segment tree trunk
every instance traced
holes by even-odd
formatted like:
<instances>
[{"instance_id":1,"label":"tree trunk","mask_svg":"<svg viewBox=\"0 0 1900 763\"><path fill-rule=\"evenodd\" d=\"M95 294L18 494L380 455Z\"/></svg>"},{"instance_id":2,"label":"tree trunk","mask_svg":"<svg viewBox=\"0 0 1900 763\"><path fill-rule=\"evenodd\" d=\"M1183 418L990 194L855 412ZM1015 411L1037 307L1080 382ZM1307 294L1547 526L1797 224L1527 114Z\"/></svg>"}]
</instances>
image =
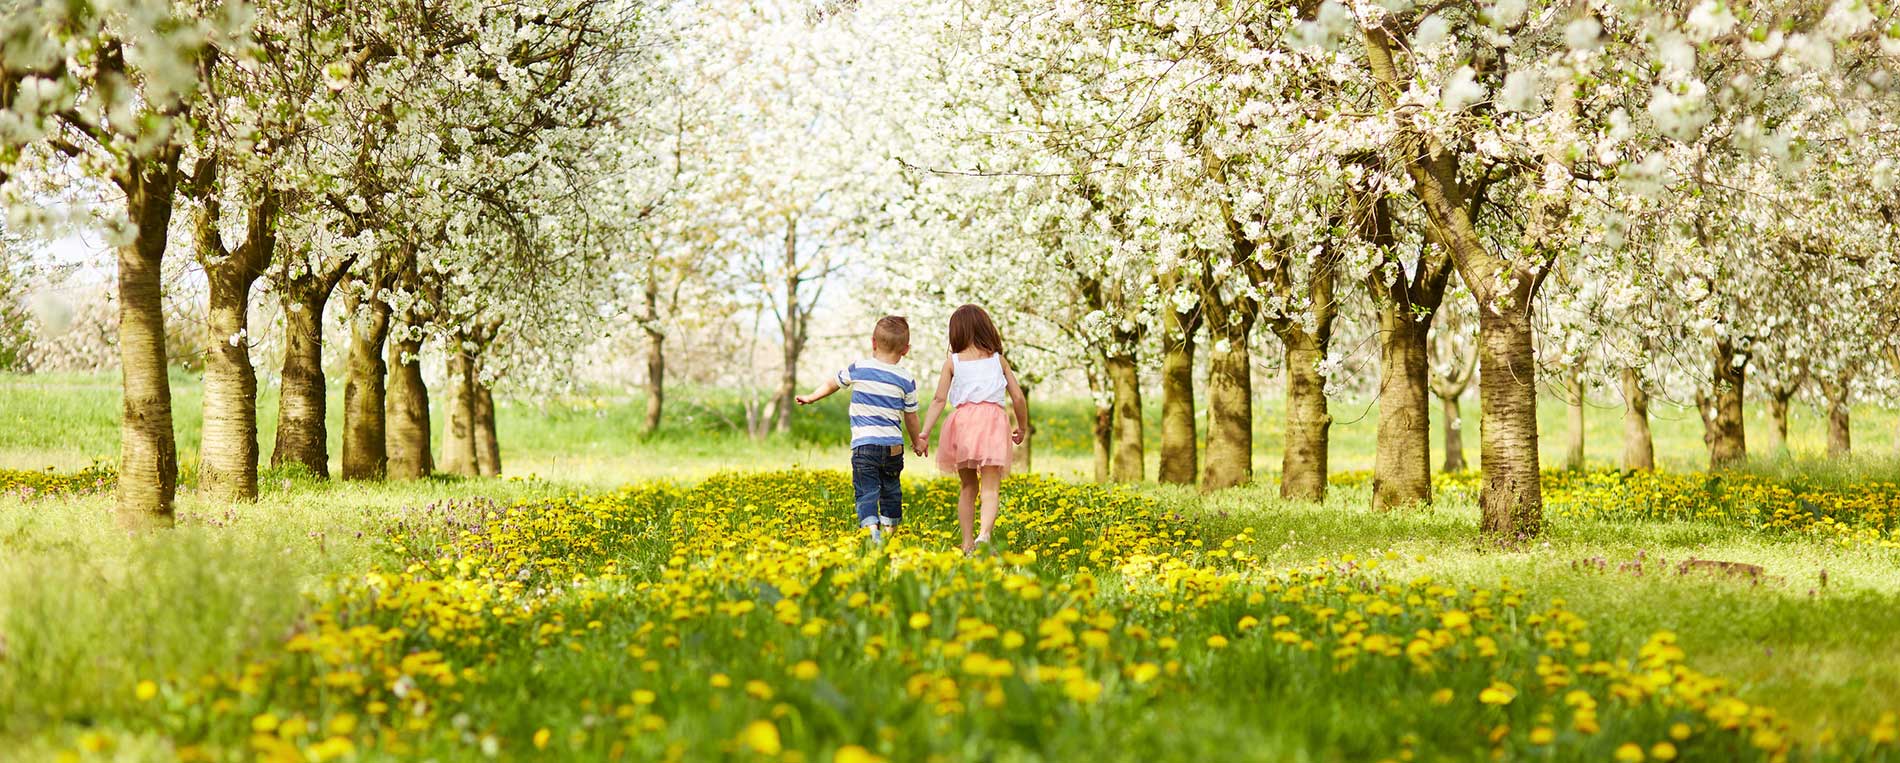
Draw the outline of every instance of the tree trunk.
<instances>
[{"instance_id":1,"label":"tree trunk","mask_svg":"<svg viewBox=\"0 0 1900 763\"><path fill-rule=\"evenodd\" d=\"M1217 490L1249 483L1253 475L1251 458L1253 449L1250 348L1244 329L1228 336L1225 342L1218 342L1210 349L1208 393L1208 437L1201 483L1204 490Z\"/></svg>"},{"instance_id":2,"label":"tree trunk","mask_svg":"<svg viewBox=\"0 0 1900 763\"><path fill-rule=\"evenodd\" d=\"M442 468L445 472L467 477L475 476L479 473L476 453L475 426L476 419L475 406L476 396L469 358L463 346L464 338L459 336L449 352L447 361L448 417L445 430Z\"/></svg>"},{"instance_id":3,"label":"tree trunk","mask_svg":"<svg viewBox=\"0 0 1900 763\"><path fill-rule=\"evenodd\" d=\"M421 352L424 340L423 327L428 318L429 305L425 302L415 256L411 252L397 266L394 284L407 292L410 299L398 322L391 329L389 339L389 372L385 411L386 429L385 445L388 476L395 479L420 479L428 476L434 468L431 446L431 427L428 393L421 369Z\"/></svg>"},{"instance_id":4,"label":"tree trunk","mask_svg":"<svg viewBox=\"0 0 1900 763\"><path fill-rule=\"evenodd\" d=\"M1568 368L1565 383L1567 400L1568 438L1566 454L1566 469L1573 471L1581 471L1585 465L1585 388L1582 376L1580 363L1573 363Z\"/></svg>"},{"instance_id":5,"label":"tree trunk","mask_svg":"<svg viewBox=\"0 0 1900 763\"><path fill-rule=\"evenodd\" d=\"M1178 319L1171 319L1170 333L1164 337L1164 353L1162 369L1162 424L1158 480L1163 483L1193 485L1198 469L1198 448L1195 415L1195 393L1193 385L1194 339Z\"/></svg>"},{"instance_id":6,"label":"tree trunk","mask_svg":"<svg viewBox=\"0 0 1900 763\"><path fill-rule=\"evenodd\" d=\"M200 486L207 497L220 502L248 502L256 499L259 452L257 425L257 377L249 352L248 311L251 287L267 267L275 246L276 197L272 191L264 190L251 202L245 239L235 250L227 250L221 238L215 164L208 159L200 161L196 187L201 203L195 226L197 255L207 278L208 296L207 323L212 340L207 352L204 371L203 424L200 453Z\"/></svg>"},{"instance_id":7,"label":"tree trunk","mask_svg":"<svg viewBox=\"0 0 1900 763\"><path fill-rule=\"evenodd\" d=\"M1771 422L1769 452L1785 454L1790 451L1788 438L1789 432L1789 411L1792 393L1786 393L1781 389L1772 389L1768 396L1768 405Z\"/></svg>"},{"instance_id":8,"label":"tree trunk","mask_svg":"<svg viewBox=\"0 0 1900 763\"><path fill-rule=\"evenodd\" d=\"M1532 538L1541 533L1542 501L1539 467L1535 365L1529 289L1516 289L1517 304L1480 306L1481 455L1484 483L1480 497L1481 533L1501 542Z\"/></svg>"},{"instance_id":9,"label":"tree trunk","mask_svg":"<svg viewBox=\"0 0 1900 763\"><path fill-rule=\"evenodd\" d=\"M420 354L423 342L421 335L404 330L390 344L391 364L385 414L387 423L386 446L388 458L388 476L394 479L418 479L426 477L433 471L429 398L420 365Z\"/></svg>"},{"instance_id":10,"label":"tree trunk","mask_svg":"<svg viewBox=\"0 0 1900 763\"><path fill-rule=\"evenodd\" d=\"M1135 357L1131 355L1109 355L1106 360L1106 368L1112 390L1113 455L1111 461L1111 479L1117 482L1141 482L1145 475L1145 448L1139 378Z\"/></svg>"},{"instance_id":11,"label":"tree trunk","mask_svg":"<svg viewBox=\"0 0 1900 763\"><path fill-rule=\"evenodd\" d=\"M233 261L231 257L221 264L207 264L205 268L209 295L207 321L212 340L206 357L203 385L203 426L200 453L200 488L207 498L219 502L253 501L257 495L257 469L259 458L257 422L257 377L249 354L248 299L258 272Z\"/></svg>"},{"instance_id":12,"label":"tree trunk","mask_svg":"<svg viewBox=\"0 0 1900 763\"><path fill-rule=\"evenodd\" d=\"M315 476L328 479L329 475L327 456L327 395L325 374L322 364L323 316L334 281L307 274L282 283L286 344L281 380L278 423L271 461L273 467L294 463L302 465Z\"/></svg>"},{"instance_id":13,"label":"tree trunk","mask_svg":"<svg viewBox=\"0 0 1900 763\"><path fill-rule=\"evenodd\" d=\"M475 451L478 472L483 476L499 476L502 468L499 453L494 406L491 386L481 383L478 379L475 383L474 415L475 421L474 433Z\"/></svg>"},{"instance_id":14,"label":"tree trunk","mask_svg":"<svg viewBox=\"0 0 1900 763\"><path fill-rule=\"evenodd\" d=\"M800 286L806 277L798 261L797 248L797 220L788 221L784 247L784 280L782 285L785 301L781 319L783 367L780 385L774 397L775 424L773 429L782 434L789 434L798 385L797 376L797 365L808 336L809 316L800 295ZM823 270L822 262L818 269Z\"/></svg>"},{"instance_id":15,"label":"tree trunk","mask_svg":"<svg viewBox=\"0 0 1900 763\"><path fill-rule=\"evenodd\" d=\"M1161 377L1163 395L1158 480L1163 483L1191 485L1195 483L1198 464L1194 379L1195 334L1199 324L1198 312L1183 313L1170 308L1163 309L1164 330L1162 338L1163 354ZM1172 284L1163 286L1163 295L1173 293Z\"/></svg>"},{"instance_id":16,"label":"tree trunk","mask_svg":"<svg viewBox=\"0 0 1900 763\"><path fill-rule=\"evenodd\" d=\"M644 424L645 435L651 436L657 433L662 421L665 390L664 380L666 364L664 350L665 332L650 328L645 331L649 340L646 361L645 393L647 397Z\"/></svg>"},{"instance_id":17,"label":"tree trunk","mask_svg":"<svg viewBox=\"0 0 1900 763\"><path fill-rule=\"evenodd\" d=\"M1459 395L1440 397L1443 417L1445 454L1442 471L1448 473L1462 472L1468 468L1464 453Z\"/></svg>"},{"instance_id":18,"label":"tree trunk","mask_svg":"<svg viewBox=\"0 0 1900 763\"><path fill-rule=\"evenodd\" d=\"M1705 443L1709 450L1712 468L1718 469L1738 465L1746 459L1746 444L1743 409L1745 366L1736 362L1744 357L1734 351L1732 344L1725 339L1717 341L1713 355L1712 374L1715 389L1713 396L1697 395L1705 428Z\"/></svg>"},{"instance_id":19,"label":"tree trunk","mask_svg":"<svg viewBox=\"0 0 1900 763\"><path fill-rule=\"evenodd\" d=\"M1113 413L1112 405L1097 402L1095 406L1095 414L1092 427L1094 462L1094 480L1099 483L1107 483L1110 479L1110 468L1112 460L1114 432L1112 423Z\"/></svg>"},{"instance_id":20,"label":"tree trunk","mask_svg":"<svg viewBox=\"0 0 1900 763\"><path fill-rule=\"evenodd\" d=\"M1625 368L1622 372L1622 384L1626 404L1624 434L1624 469L1654 471L1654 457L1653 442L1647 413L1648 395L1643 386L1641 372L1634 368Z\"/></svg>"},{"instance_id":21,"label":"tree trunk","mask_svg":"<svg viewBox=\"0 0 1900 763\"><path fill-rule=\"evenodd\" d=\"M125 178L119 184L125 193L128 218L136 228L132 240L118 247L119 346L122 372L122 404L121 451L117 477L117 511L120 524L134 528L172 525L177 478L177 456L174 436L162 300L162 261L165 253L177 179L178 149L167 149L155 160L132 159Z\"/></svg>"},{"instance_id":22,"label":"tree trunk","mask_svg":"<svg viewBox=\"0 0 1900 763\"><path fill-rule=\"evenodd\" d=\"M390 313L389 305L380 296L382 278L371 282L368 295L352 300L351 341L346 378L344 431L341 476L347 480L381 480L385 476L387 465L385 422L385 400L387 369L383 354Z\"/></svg>"},{"instance_id":23,"label":"tree trunk","mask_svg":"<svg viewBox=\"0 0 1900 763\"><path fill-rule=\"evenodd\" d=\"M1372 493L1372 507L1383 510L1430 502L1432 493L1429 440L1429 401L1430 369L1427 357L1428 323L1417 319L1397 305L1382 305L1380 310L1381 330L1381 359L1378 401L1379 414ZM1455 430L1447 429L1448 466Z\"/></svg>"},{"instance_id":24,"label":"tree trunk","mask_svg":"<svg viewBox=\"0 0 1900 763\"><path fill-rule=\"evenodd\" d=\"M1832 460L1851 456L1851 445L1849 387L1845 380L1823 378L1821 386L1827 405L1828 433L1828 455Z\"/></svg>"},{"instance_id":25,"label":"tree trunk","mask_svg":"<svg viewBox=\"0 0 1900 763\"><path fill-rule=\"evenodd\" d=\"M1325 348L1303 331L1294 331L1282 336L1285 346L1286 414L1281 487L1281 498L1292 500L1318 501L1324 499L1328 469L1329 431L1332 419L1328 412L1324 386L1325 381L1317 366L1324 357Z\"/></svg>"},{"instance_id":26,"label":"tree trunk","mask_svg":"<svg viewBox=\"0 0 1900 763\"><path fill-rule=\"evenodd\" d=\"M1012 473L1027 474L1033 470L1032 451L1035 429L1031 421L1023 421L1016 424L1025 432L1023 442L1014 446L1012 450L1011 464L1010 469ZM1031 391L1030 386L1018 384L1027 402Z\"/></svg>"}]
</instances>

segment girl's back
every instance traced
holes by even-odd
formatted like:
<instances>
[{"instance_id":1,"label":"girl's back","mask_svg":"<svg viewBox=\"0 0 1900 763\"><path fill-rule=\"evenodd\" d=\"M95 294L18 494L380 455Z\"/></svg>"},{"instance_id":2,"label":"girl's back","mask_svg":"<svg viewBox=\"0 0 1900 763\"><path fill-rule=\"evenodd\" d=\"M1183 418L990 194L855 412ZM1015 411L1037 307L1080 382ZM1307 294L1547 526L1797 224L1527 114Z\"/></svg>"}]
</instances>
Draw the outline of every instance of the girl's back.
<instances>
[{"instance_id":1,"label":"girl's back","mask_svg":"<svg viewBox=\"0 0 1900 763\"><path fill-rule=\"evenodd\" d=\"M992 403L1007 406L1009 402L1006 379L999 355L993 353L981 358L967 360L956 354L951 355L954 369L947 401L954 406L970 403Z\"/></svg>"}]
</instances>

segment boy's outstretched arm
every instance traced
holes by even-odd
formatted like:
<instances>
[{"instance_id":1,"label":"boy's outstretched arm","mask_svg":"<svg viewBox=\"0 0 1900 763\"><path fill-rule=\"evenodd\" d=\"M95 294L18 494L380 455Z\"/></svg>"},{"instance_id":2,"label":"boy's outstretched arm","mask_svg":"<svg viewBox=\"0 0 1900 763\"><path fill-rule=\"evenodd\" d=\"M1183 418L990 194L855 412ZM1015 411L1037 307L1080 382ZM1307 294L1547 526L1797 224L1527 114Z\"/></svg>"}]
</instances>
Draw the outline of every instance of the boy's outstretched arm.
<instances>
[{"instance_id":1,"label":"boy's outstretched arm","mask_svg":"<svg viewBox=\"0 0 1900 763\"><path fill-rule=\"evenodd\" d=\"M1012 442L1018 445L1022 444L1027 436L1029 428L1028 407L1027 400L1006 357L1002 357L1001 364L1006 379L1007 391L1012 403L1016 424L1011 433Z\"/></svg>"},{"instance_id":2,"label":"boy's outstretched arm","mask_svg":"<svg viewBox=\"0 0 1900 763\"><path fill-rule=\"evenodd\" d=\"M823 399L838 391L841 387L835 378L828 378L824 383L820 385L811 393L795 397L796 404L807 405Z\"/></svg>"}]
</instances>

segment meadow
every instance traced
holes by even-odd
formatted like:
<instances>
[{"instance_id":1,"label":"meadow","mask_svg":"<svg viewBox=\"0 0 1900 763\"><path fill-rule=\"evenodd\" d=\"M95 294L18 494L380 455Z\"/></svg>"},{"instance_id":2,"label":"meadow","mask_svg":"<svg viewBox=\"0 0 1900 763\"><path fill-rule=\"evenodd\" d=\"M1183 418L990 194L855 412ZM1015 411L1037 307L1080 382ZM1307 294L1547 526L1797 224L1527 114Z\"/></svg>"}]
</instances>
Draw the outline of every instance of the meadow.
<instances>
[{"instance_id":1,"label":"meadow","mask_svg":"<svg viewBox=\"0 0 1900 763\"><path fill-rule=\"evenodd\" d=\"M256 505L210 506L186 488L176 530L129 536L111 524L108 462L116 439L116 383L107 377L0 377L0 607L0 759L449 759L696 760L1578 760L1891 759L1900 724L1900 535L1900 469L1879 457L1821 463L1816 419L1798 411L1794 455L1721 477L1696 473L1703 452L1693 413L1656 415L1661 475L1547 474L1549 532L1535 544L1503 551L1479 546L1471 475L1441 475L1434 506L1382 514L1366 506L1373 420L1335 406L1334 487L1324 504L1290 504L1274 497L1275 439L1261 437L1257 485L1211 495L1152 485L1101 488L1072 480L1088 468L1086 403L1037 401L1037 472L1008 482L998 550L969 561L954 552L953 488L913 463L907 526L881 548L851 534L839 410L801 410L793 435L752 443L687 405L653 438L638 435L639 401L605 398L501 405L504 478L345 485L272 470ZM1614 463L1619 410L1591 408L1591 461ZM177 412L188 487L196 432L195 385L181 376ZM1891 453L1892 418L1858 412L1863 452ZM1562 408L1547 402L1545 454L1556 461ZM1277 428L1277 401L1261 399L1261 435Z\"/></svg>"}]
</instances>

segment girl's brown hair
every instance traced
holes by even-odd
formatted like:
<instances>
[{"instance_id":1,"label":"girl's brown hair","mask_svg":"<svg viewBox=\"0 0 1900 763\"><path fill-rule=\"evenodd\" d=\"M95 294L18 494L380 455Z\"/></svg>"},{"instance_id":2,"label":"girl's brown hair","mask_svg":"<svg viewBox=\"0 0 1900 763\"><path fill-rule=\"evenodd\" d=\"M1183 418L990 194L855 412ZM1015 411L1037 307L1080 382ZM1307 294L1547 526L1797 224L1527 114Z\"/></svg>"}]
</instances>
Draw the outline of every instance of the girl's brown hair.
<instances>
[{"instance_id":1,"label":"girl's brown hair","mask_svg":"<svg viewBox=\"0 0 1900 763\"><path fill-rule=\"evenodd\" d=\"M959 353L973 345L994 354L1002 354L1002 341L998 330L988 314L981 308L973 304L966 304L954 310L949 321L949 342L952 353Z\"/></svg>"}]
</instances>

